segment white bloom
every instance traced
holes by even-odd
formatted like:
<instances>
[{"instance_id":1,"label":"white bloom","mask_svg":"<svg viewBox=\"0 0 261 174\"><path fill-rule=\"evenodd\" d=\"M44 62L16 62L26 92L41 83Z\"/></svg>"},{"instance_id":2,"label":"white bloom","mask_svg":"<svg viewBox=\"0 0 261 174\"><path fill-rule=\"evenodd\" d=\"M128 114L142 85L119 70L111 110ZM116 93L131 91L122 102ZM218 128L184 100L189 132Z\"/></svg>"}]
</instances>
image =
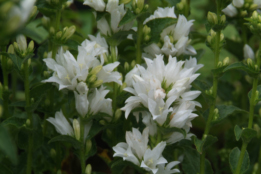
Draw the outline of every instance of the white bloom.
<instances>
[{"instance_id":1,"label":"white bloom","mask_svg":"<svg viewBox=\"0 0 261 174\"><path fill-rule=\"evenodd\" d=\"M139 71L136 65L131 71L126 74L125 79L125 83L126 83L128 87L132 86L133 76L136 75L140 75Z\"/></svg>"},{"instance_id":2,"label":"white bloom","mask_svg":"<svg viewBox=\"0 0 261 174\"><path fill-rule=\"evenodd\" d=\"M244 53L244 58L247 59L249 58L254 59L255 57L254 50L253 52L252 48L247 44L246 43L243 49Z\"/></svg>"},{"instance_id":3,"label":"white bloom","mask_svg":"<svg viewBox=\"0 0 261 174\"><path fill-rule=\"evenodd\" d=\"M122 157L123 159L124 160L129 161L139 166L140 164L140 163L136 156L132 153L131 148L127 143L118 143L117 145L113 147L114 152L115 150L115 155L114 153L113 157Z\"/></svg>"},{"instance_id":4,"label":"white bloom","mask_svg":"<svg viewBox=\"0 0 261 174\"><path fill-rule=\"evenodd\" d=\"M169 137L168 135L167 142L169 144L173 144L182 140L185 139L191 140L191 138L194 134L189 133L190 128L187 126L186 126L183 128L186 132L186 136L185 138L183 134L179 132L175 132L170 135Z\"/></svg>"},{"instance_id":5,"label":"white bloom","mask_svg":"<svg viewBox=\"0 0 261 174\"><path fill-rule=\"evenodd\" d=\"M129 146L132 150L134 155L138 157L141 160L147 149L148 141L149 128L148 127L144 129L142 135L139 130L135 128L132 128L132 132L128 131L126 133L126 141Z\"/></svg>"},{"instance_id":6,"label":"white bloom","mask_svg":"<svg viewBox=\"0 0 261 174\"><path fill-rule=\"evenodd\" d=\"M162 153L166 145L166 142L160 142L153 150L149 149L147 149L144 155L143 160L141 164L141 167L148 171L150 171L154 174L156 174L158 170L157 165L163 164L167 163L167 161L163 156L162 158Z\"/></svg>"},{"instance_id":7,"label":"white bloom","mask_svg":"<svg viewBox=\"0 0 261 174\"><path fill-rule=\"evenodd\" d=\"M117 62L113 62L115 63L108 64L104 66L103 67L101 71L97 74L97 76L99 80L103 80L104 83L111 82L115 82L121 85L122 85L121 78L121 76L119 72L115 71L112 71L121 63Z\"/></svg>"},{"instance_id":8,"label":"white bloom","mask_svg":"<svg viewBox=\"0 0 261 174\"><path fill-rule=\"evenodd\" d=\"M101 33L107 36L111 36L111 29L108 22L107 21L105 17L102 17L101 19L97 21L97 27L100 31Z\"/></svg>"},{"instance_id":9,"label":"white bloom","mask_svg":"<svg viewBox=\"0 0 261 174\"><path fill-rule=\"evenodd\" d=\"M168 7L164 8L158 7L157 10L155 10L153 15L152 15L148 18L145 20L143 24L145 24L150 21L157 18L165 18L167 17L172 18L176 18L176 16L174 12L174 7Z\"/></svg>"},{"instance_id":10,"label":"white bloom","mask_svg":"<svg viewBox=\"0 0 261 174\"><path fill-rule=\"evenodd\" d=\"M236 16L238 13L237 9L231 4L229 4L226 8L221 11L224 12L227 16L232 17Z\"/></svg>"},{"instance_id":11,"label":"white bloom","mask_svg":"<svg viewBox=\"0 0 261 174\"><path fill-rule=\"evenodd\" d=\"M178 161L174 161L169 163L165 166L165 164L162 164L158 165L158 169L159 169L157 173L158 174L168 174L177 173L181 172L177 169L172 169L172 168L181 162Z\"/></svg>"},{"instance_id":12,"label":"white bloom","mask_svg":"<svg viewBox=\"0 0 261 174\"><path fill-rule=\"evenodd\" d=\"M104 0L85 0L83 4L86 5L87 5L93 8L97 11L104 11L105 7L105 5Z\"/></svg>"},{"instance_id":13,"label":"white bloom","mask_svg":"<svg viewBox=\"0 0 261 174\"><path fill-rule=\"evenodd\" d=\"M74 136L74 132L72 127L67 120L63 114L61 110L60 112L56 112L55 114L55 118L54 118L51 117L46 120L48 121L54 125L56 130L56 131L62 135L67 135Z\"/></svg>"},{"instance_id":14,"label":"white bloom","mask_svg":"<svg viewBox=\"0 0 261 174\"><path fill-rule=\"evenodd\" d=\"M232 2L235 7L240 8L244 5L244 0L233 0L233 2Z\"/></svg>"},{"instance_id":15,"label":"white bloom","mask_svg":"<svg viewBox=\"0 0 261 174\"><path fill-rule=\"evenodd\" d=\"M75 104L77 112L83 117L85 117L88 112L89 102L87 98L87 93L83 94L79 94L75 91L74 90L75 100Z\"/></svg>"}]
</instances>

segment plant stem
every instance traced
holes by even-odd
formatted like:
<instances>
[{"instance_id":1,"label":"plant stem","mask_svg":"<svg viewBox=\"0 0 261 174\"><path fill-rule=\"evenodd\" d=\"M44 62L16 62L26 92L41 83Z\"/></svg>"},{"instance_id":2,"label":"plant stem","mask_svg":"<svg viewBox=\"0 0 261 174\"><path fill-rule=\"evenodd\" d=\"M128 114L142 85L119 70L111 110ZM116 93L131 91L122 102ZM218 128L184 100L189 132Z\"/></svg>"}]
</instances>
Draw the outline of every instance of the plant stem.
<instances>
[{"instance_id":1,"label":"plant stem","mask_svg":"<svg viewBox=\"0 0 261 174\"><path fill-rule=\"evenodd\" d=\"M256 92L258 84L258 76L256 76L255 78L254 76L252 91L250 100L249 117L248 128L252 129L253 125L254 114L255 102L256 96ZM239 159L235 174L240 174L240 172L244 157L248 143L247 142L243 142L243 144L241 148L240 158ZM261 59L261 42L260 40L259 47L259 54L257 58L257 64L260 69Z\"/></svg>"},{"instance_id":2,"label":"plant stem","mask_svg":"<svg viewBox=\"0 0 261 174\"><path fill-rule=\"evenodd\" d=\"M258 167L257 174L261 173L261 145L260 147L259 154Z\"/></svg>"},{"instance_id":3,"label":"plant stem","mask_svg":"<svg viewBox=\"0 0 261 174\"><path fill-rule=\"evenodd\" d=\"M31 132L33 128L32 112L27 109L30 107L31 100L30 98L29 85L29 66L28 61L25 61L24 66L24 78L25 76L24 85L25 93L26 105L26 109L28 118L30 122L29 128L31 129ZM32 155L33 139L32 131L28 137L28 146L27 163L27 167L26 172L27 174L31 174L32 168Z\"/></svg>"},{"instance_id":4,"label":"plant stem","mask_svg":"<svg viewBox=\"0 0 261 174\"><path fill-rule=\"evenodd\" d=\"M55 32L57 33L59 29L60 25L61 15L61 10L62 9L58 10L56 14L55 27ZM53 43L52 56L52 57L54 60L58 49L58 45L55 43Z\"/></svg>"},{"instance_id":5,"label":"plant stem","mask_svg":"<svg viewBox=\"0 0 261 174\"><path fill-rule=\"evenodd\" d=\"M83 118L80 118L80 140L82 143L80 151L80 158L81 166L82 174L85 174L85 147L84 132L84 123Z\"/></svg>"},{"instance_id":6,"label":"plant stem","mask_svg":"<svg viewBox=\"0 0 261 174\"><path fill-rule=\"evenodd\" d=\"M11 76L12 80L12 87L13 101L16 101L16 97L17 85L17 76L16 72L13 71L12 74L12 78Z\"/></svg>"},{"instance_id":7,"label":"plant stem","mask_svg":"<svg viewBox=\"0 0 261 174\"><path fill-rule=\"evenodd\" d=\"M4 99L3 97L4 101L3 99L4 112L3 114L6 119L9 115L8 106L8 99L5 94L5 92L8 92L8 79L7 64L7 57L3 55L2 58L2 62L0 63L2 63L3 79L3 88L4 94L3 92L4 96L3 94ZM2 46L1 49L2 52L6 52L6 46Z\"/></svg>"},{"instance_id":8,"label":"plant stem","mask_svg":"<svg viewBox=\"0 0 261 174\"><path fill-rule=\"evenodd\" d=\"M143 36L143 21L138 19L138 23L137 32L138 35L136 49L137 49L136 56L136 64L141 64L142 58L142 49L141 45Z\"/></svg>"},{"instance_id":9,"label":"plant stem","mask_svg":"<svg viewBox=\"0 0 261 174\"><path fill-rule=\"evenodd\" d=\"M215 75L214 74L213 81L213 90L212 88L213 94L213 98L215 99L211 105L210 108L207 122L205 130L203 136L203 141L206 138L209 133L214 114L214 110L216 105L217 92L218 84L218 77ZM219 61L220 49L219 44L220 46L220 37L221 31L218 31L216 34L216 39L215 37L216 43L214 52L215 56L215 62L214 60L215 66L214 66L216 69ZM205 170L205 152L203 152L200 157L200 174L204 174Z\"/></svg>"},{"instance_id":10,"label":"plant stem","mask_svg":"<svg viewBox=\"0 0 261 174\"><path fill-rule=\"evenodd\" d=\"M117 102L118 88L118 84L114 82L113 83L113 100L112 105L113 105L112 107L114 112L113 119L115 118L115 114L117 107ZM113 46L112 45L111 50L112 61L115 62L117 61L117 47L115 46ZM117 68L115 68L115 71L117 71Z\"/></svg>"}]
</instances>

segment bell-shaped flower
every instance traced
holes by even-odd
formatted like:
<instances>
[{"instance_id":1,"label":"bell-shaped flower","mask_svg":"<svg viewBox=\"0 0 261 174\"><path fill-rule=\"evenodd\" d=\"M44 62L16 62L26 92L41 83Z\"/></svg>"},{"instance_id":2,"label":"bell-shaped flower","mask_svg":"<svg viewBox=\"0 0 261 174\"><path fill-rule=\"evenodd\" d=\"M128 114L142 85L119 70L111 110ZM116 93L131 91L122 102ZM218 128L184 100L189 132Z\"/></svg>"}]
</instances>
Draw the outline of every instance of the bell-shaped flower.
<instances>
[{"instance_id":1,"label":"bell-shaped flower","mask_svg":"<svg viewBox=\"0 0 261 174\"><path fill-rule=\"evenodd\" d=\"M126 141L129 146L132 150L135 156L136 156L141 160L147 149L148 143L149 128L148 127L143 130L142 135L139 130L135 128L132 129L132 132L128 131L126 133Z\"/></svg>"},{"instance_id":2,"label":"bell-shaped flower","mask_svg":"<svg viewBox=\"0 0 261 174\"><path fill-rule=\"evenodd\" d=\"M163 156L162 158L162 153L165 148L166 144L166 142L160 142L155 148L151 150L152 149L147 149L144 155L143 160L140 167L144 168L145 170L150 171L154 174L156 174L158 171L157 165L163 164L167 163L167 161Z\"/></svg>"},{"instance_id":3,"label":"bell-shaped flower","mask_svg":"<svg viewBox=\"0 0 261 174\"><path fill-rule=\"evenodd\" d=\"M179 161L173 161L169 163L165 166L165 164L161 164L157 166L158 168L158 170L156 174L168 174L179 173L181 172L177 169L173 169L173 167L174 167L180 163Z\"/></svg>"},{"instance_id":4,"label":"bell-shaped flower","mask_svg":"<svg viewBox=\"0 0 261 174\"><path fill-rule=\"evenodd\" d=\"M85 117L88 112L89 104L89 102L87 98L87 93L79 94L75 91L74 90L75 100L75 104L77 112L83 117Z\"/></svg>"},{"instance_id":5,"label":"bell-shaped flower","mask_svg":"<svg viewBox=\"0 0 261 174\"><path fill-rule=\"evenodd\" d=\"M143 24L145 24L150 21L157 18L165 18L167 17L172 18L176 18L176 16L174 12L174 7L168 7L164 8L158 7L157 10L155 10L153 15L152 15L148 18L145 20Z\"/></svg>"},{"instance_id":6,"label":"bell-shaped flower","mask_svg":"<svg viewBox=\"0 0 261 174\"><path fill-rule=\"evenodd\" d=\"M240 8L244 5L244 0L233 0L232 3L235 7Z\"/></svg>"},{"instance_id":7,"label":"bell-shaped flower","mask_svg":"<svg viewBox=\"0 0 261 174\"><path fill-rule=\"evenodd\" d=\"M254 50L253 52L252 48L247 44L246 43L243 49L244 54L244 58L247 59L249 58L254 59L255 57Z\"/></svg>"},{"instance_id":8,"label":"bell-shaped flower","mask_svg":"<svg viewBox=\"0 0 261 174\"><path fill-rule=\"evenodd\" d=\"M186 131L186 136L185 138L183 134L179 132L175 132L171 134L166 137L167 139L166 143L167 142L169 144L173 144L180 141L184 139L191 140L191 138L194 134L189 133L190 128L189 126L186 126L182 128Z\"/></svg>"},{"instance_id":9,"label":"bell-shaped flower","mask_svg":"<svg viewBox=\"0 0 261 174\"><path fill-rule=\"evenodd\" d=\"M84 3L82 4L87 5L93 8L97 11L104 11L105 7L105 3L104 0L84 0Z\"/></svg>"},{"instance_id":10,"label":"bell-shaped flower","mask_svg":"<svg viewBox=\"0 0 261 174\"><path fill-rule=\"evenodd\" d=\"M114 157L122 157L123 159L124 160L129 161L133 163L138 166L140 165L140 163L136 156L135 156L131 150L131 147L126 143L118 143L117 145L113 147L114 152L115 152L113 156Z\"/></svg>"},{"instance_id":11,"label":"bell-shaped flower","mask_svg":"<svg viewBox=\"0 0 261 174\"><path fill-rule=\"evenodd\" d=\"M235 17L238 13L237 9L231 4L229 4L226 8L221 11L227 15L227 16L231 17Z\"/></svg>"},{"instance_id":12,"label":"bell-shaped flower","mask_svg":"<svg viewBox=\"0 0 261 174\"><path fill-rule=\"evenodd\" d=\"M63 114L61 110L60 112L56 112L55 114L55 118L54 118L51 117L46 120L48 121L55 126L56 131L62 135L67 135L74 136L74 131L72 127Z\"/></svg>"},{"instance_id":13,"label":"bell-shaped flower","mask_svg":"<svg viewBox=\"0 0 261 174\"><path fill-rule=\"evenodd\" d=\"M103 67L99 73L98 72L97 77L99 80L103 80L104 83L111 82L115 82L121 85L122 85L121 76L119 72L115 71L112 71L121 63L117 62L113 62L115 63L111 63L104 66Z\"/></svg>"}]
</instances>

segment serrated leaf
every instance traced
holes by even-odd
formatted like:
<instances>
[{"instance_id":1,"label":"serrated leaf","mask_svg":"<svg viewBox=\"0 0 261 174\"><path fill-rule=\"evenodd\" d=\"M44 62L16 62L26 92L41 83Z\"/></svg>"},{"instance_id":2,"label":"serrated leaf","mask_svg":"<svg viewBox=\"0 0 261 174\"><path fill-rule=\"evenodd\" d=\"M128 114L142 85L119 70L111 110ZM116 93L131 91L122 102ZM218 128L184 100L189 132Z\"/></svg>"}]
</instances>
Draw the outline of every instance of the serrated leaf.
<instances>
[{"instance_id":1,"label":"serrated leaf","mask_svg":"<svg viewBox=\"0 0 261 174\"><path fill-rule=\"evenodd\" d=\"M76 139L68 135L62 135L55 137L51 139L48 143L59 142L66 142L71 144L75 149L79 149L81 146L81 142L76 140Z\"/></svg>"},{"instance_id":2,"label":"serrated leaf","mask_svg":"<svg viewBox=\"0 0 261 174\"><path fill-rule=\"evenodd\" d=\"M261 99L261 85L260 85L258 86L257 87L257 91L259 92L259 96L257 97L259 102ZM251 88L251 90L248 94L249 101L250 99L251 101L252 90Z\"/></svg>"},{"instance_id":3,"label":"serrated leaf","mask_svg":"<svg viewBox=\"0 0 261 174\"><path fill-rule=\"evenodd\" d=\"M126 13L122 19L121 20L119 24L119 26L121 26L130 22L134 20L135 18L136 20L137 15L135 15L129 8Z\"/></svg>"},{"instance_id":4,"label":"serrated leaf","mask_svg":"<svg viewBox=\"0 0 261 174\"><path fill-rule=\"evenodd\" d=\"M215 120L212 121L212 124L216 124L220 122L228 116L236 113L243 113L247 114L248 112L237 107L232 105L219 105L215 107L218 109L219 113L219 117ZM209 110L205 111L203 115L206 121L208 118L209 114Z\"/></svg>"},{"instance_id":5,"label":"serrated leaf","mask_svg":"<svg viewBox=\"0 0 261 174\"><path fill-rule=\"evenodd\" d=\"M237 124L234 129L235 136L237 141L239 141L240 137L241 139L242 130Z\"/></svg>"},{"instance_id":6,"label":"serrated leaf","mask_svg":"<svg viewBox=\"0 0 261 174\"><path fill-rule=\"evenodd\" d=\"M12 137L4 126L0 125L0 151L5 154L8 159L14 164L17 164L17 150L15 145L11 138Z\"/></svg>"},{"instance_id":7,"label":"serrated leaf","mask_svg":"<svg viewBox=\"0 0 261 174\"><path fill-rule=\"evenodd\" d=\"M231 70L236 70L234 69L238 70L242 70L246 72L250 75L252 76L256 76L260 73L256 71L246 65L242 62L238 62L233 64L232 64L225 68L223 71L224 72Z\"/></svg>"},{"instance_id":8,"label":"serrated leaf","mask_svg":"<svg viewBox=\"0 0 261 174\"><path fill-rule=\"evenodd\" d=\"M251 128L246 128L242 130L242 132L241 137L244 142L248 143L252 140L251 139L257 136L257 134L256 130L250 129Z\"/></svg>"},{"instance_id":9,"label":"serrated leaf","mask_svg":"<svg viewBox=\"0 0 261 174\"><path fill-rule=\"evenodd\" d=\"M193 139L194 139L194 145L195 145L197 150L200 154L206 150L207 148L213 144L218 141L217 137L211 136L212 135L208 135L203 141L199 139L198 140L195 136Z\"/></svg>"},{"instance_id":10,"label":"serrated leaf","mask_svg":"<svg viewBox=\"0 0 261 174\"><path fill-rule=\"evenodd\" d=\"M13 125L17 127L18 128L22 127L25 123L26 121L26 119L15 117L11 117L7 119L2 122L2 125Z\"/></svg>"},{"instance_id":11,"label":"serrated leaf","mask_svg":"<svg viewBox=\"0 0 261 174\"><path fill-rule=\"evenodd\" d=\"M240 151L238 147L235 147L230 153L229 157L229 161L230 167L232 171L232 173L235 173L236 167L237 169L238 162L240 155ZM246 172L249 167L250 163L248 152L246 151L244 155L243 162L241 167L240 174L242 174Z\"/></svg>"},{"instance_id":12,"label":"serrated leaf","mask_svg":"<svg viewBox=\"0 0 261 174\"><path fill-rule=\"evenodd\" d=\"M158 19L154 19L146 23L147 26L151 28L151 38L150 43L158 43L160 39L160 35L163 30L169 26L177 23L177 19L175 18L156 18Z\"/></svg>"}]
</instances>

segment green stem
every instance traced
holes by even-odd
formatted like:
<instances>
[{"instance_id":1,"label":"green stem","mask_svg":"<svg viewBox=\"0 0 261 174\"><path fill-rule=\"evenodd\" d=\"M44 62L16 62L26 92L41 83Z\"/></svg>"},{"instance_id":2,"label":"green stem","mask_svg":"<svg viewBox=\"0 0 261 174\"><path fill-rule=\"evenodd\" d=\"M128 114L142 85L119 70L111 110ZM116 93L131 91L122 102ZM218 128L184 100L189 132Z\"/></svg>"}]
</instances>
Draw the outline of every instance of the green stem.
<instances>
[{"instance_id":1,"label":"green stem","mask_svg":"<svg viewBox=\"0 0 261 174\"><path fill-rule=\"evenodd\" d=\"M113 100L112 107L114 112L113 119L115 118L115 113L117 109L117 102L118 88L118 84L114 82L113 85ZM116 52L117 47L112 46L111 49L111 51L112 61L115 62L117 61L117 50ZM117 68L115 68L115 71L117 71Z\"/></svg>"},{"instance_id":2,"label":"green stem","mask_svg":"<svg viewBox=\"0 0 261 174\"><path fill-rule=\"evenodd\" d=\"M258 84L258 76L256 76L253 81L252 93L251 95L250 102L249 117L248 128L252 129L253 125L254 114L255 102L256 96L256 92ZM240 174L240 172L244 157L248 143L249 142L243 142L243 144L241 148L240 158L239 159L235 174ZM259 54L257 58L257 64L259 68L261 63L261 58L261 42L260 40L259 47Z\"/></svg>"},{"instance_id":3,"label":"green stem","mask_svg":"<svg viewBox=\"0 0 261 174\"><path fill-rule=\"evenodd\" d=\"M136 56L136 64L141 64L142 58L142 47L141 47L143 35L143 22L142 20L138 20L137 34L138 34L136 49L137 49Z\"/></svg>"},{"instance_id":4,"label":"green stem","mask_svg":"<svg viewBox=\"0 0 261 174\"><path fill-rule=\"evenodd\" d=\"M16 101L16 97L17 85L17 75L15 71L12 72L12 78L11 76L12 80L12 87L13 101Z\"/></svg>"},{"instance_id":5,"label":"green stem","mask_svg":"<svg viewBox=\"0 0 261 174\"><path fill-rule=\"evenodd\" d=\"M84 132L84 122L82 118L80 118L80 140L82 143L80 150L80 158L81 166L82 174L85 174L85 147Z\"/></svg>"},{"instance_id":6,"label":"green stem","mask_svg":"<svg viewBox=\"0 0 261 174\"><path fill-rule=\"evenodd\" d=\"M25 79L24 82L25 96L26 102L26 107L29 108L30 106L30 100L29 83L29 66L28 61L25 61L24 66L24 75ZM33 141L33 137L31 132L28 138L28 148L27 161L27 165L26 172L27 174L31 174L32 170L32 155ZM27 115L30 122L30 124L29 126L31 130L33 128L32 123L33 125L32 114L30 110L26 109L27 111Z\"/></svg>"},{"instance_id":7,"label":"green stem","mask_svg":"<svg viewBox=\"0 0 261 174\"><path fill-rule=\"evenodd\" d=\"M258 167L257 174L260 174L261 172L261 145L260 147L259 154Z\"/></svg>"},{"instance_id":8,"label":"green stem","mask_svg":"<svg viewBox=\"0 0 261 174\"><path fill-rule=\"evenodd\" d=\"M213 81L213 90L212 88L213 94L213 98L215 99L211 105L210 108L208 118L206 125L206 127L203 136L203 141L206 138L209 133L214 114L214 110L216 105L217 92L218 84L218 77L215 75L214 74ZM216 69L219 61L220 49L219 44L220 46L220 37L221 31L218 31L216 34L216 39L215 37L216 43L214 52L215 54L215 59L214 64L215 62L215 67ZM201 154L200 159L200 174L204 174L205 170L205 152Z\"/></svg>"},{"instance_id":9,"label":"green stem","mask_svg":"<svg viewBox=\"0 0 261 174\"><path fill-rule=\"evenodd\" d=\"M2 63L3 79L3 88L4 94L3 92L4 96L3 95L4 99L3 97L4 101L3 99L4 112L3 114L5 119L6 118L9 116L8 105L8 98L5 94L7 91L8 93L8 79L7 64L7 57L3 55L2 58L2 62L0 63ZM6 46L2 46L1 48L2 52L6 52Z\"/></svg>"},{"instance_id":10,"label":"green stem","mask_svg":"<svg viewBox=\"0 0 261 174\"><path fill-rule=\"evenodd\" d=\"M59 29L60 25L61 15L61 10L58 10L56 14L55 27L55 32L57 33ZM53 43L52 56L52 57L54 60L58 49L58 45L55 43Z\"/></svg>"}]
</instances>

